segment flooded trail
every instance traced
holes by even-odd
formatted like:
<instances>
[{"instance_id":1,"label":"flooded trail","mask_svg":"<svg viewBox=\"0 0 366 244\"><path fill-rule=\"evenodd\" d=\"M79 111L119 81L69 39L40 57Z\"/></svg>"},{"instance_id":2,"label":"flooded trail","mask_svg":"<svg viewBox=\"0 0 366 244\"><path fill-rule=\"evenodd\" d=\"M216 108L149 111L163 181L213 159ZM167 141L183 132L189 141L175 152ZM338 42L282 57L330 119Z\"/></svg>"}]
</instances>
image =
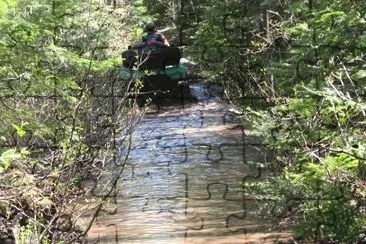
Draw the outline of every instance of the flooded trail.
<instances>
[{"instance_id":1,"label":"flooded trail","mask_svg":"<svg viewBox=\"0 0 366 244\"><path fill-rule=\"evenodd\" d=\"M207 92L201 85L192 86L192 91L200 102L183 107L179 106L160 109L159 113L146 114L134 135L133 148L118 186L115 211L111 214L104 212L100 213L88 234L88 243L249 243L273 243L285 235L278 233L269 233L269 226L260 222L255 214L258 206L244 194L242 184L249 177L256 177L261 173L250 168L247 163L252 160L264 160L267 155L254 146L246 143L245 128L230 110L228 106L221 103L216 99L209 99Z\"/></svg>"}]
</instances>

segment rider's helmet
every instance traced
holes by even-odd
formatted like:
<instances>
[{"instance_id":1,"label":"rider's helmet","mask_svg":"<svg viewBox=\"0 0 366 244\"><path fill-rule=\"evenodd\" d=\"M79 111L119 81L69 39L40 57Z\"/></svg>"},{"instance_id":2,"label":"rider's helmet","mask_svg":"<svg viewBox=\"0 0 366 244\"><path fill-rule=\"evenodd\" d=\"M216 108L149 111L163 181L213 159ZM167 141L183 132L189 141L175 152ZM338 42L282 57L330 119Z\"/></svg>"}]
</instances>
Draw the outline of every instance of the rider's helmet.
<instances>
[{"instance_id":1,"label":"rider's helmet","mask_svg":"<svg viewBox=\"0 0 366 244\"><path fill-rule=\"evenodd\" d=\"M145 27L145 31L149 33L154 32L156 31L156 27L154 23L155 22L152 22L148 23Z\"/></svg>"}]
</instances>

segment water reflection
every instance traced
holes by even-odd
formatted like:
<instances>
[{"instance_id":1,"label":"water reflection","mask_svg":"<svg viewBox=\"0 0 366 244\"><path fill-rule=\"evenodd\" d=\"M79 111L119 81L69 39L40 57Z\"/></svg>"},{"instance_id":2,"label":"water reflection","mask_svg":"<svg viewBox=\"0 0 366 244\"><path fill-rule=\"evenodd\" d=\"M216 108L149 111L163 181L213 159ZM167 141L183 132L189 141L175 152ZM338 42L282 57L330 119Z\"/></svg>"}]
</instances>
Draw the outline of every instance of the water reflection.
<instances>
[{"instance_id":1,"label":"water reflection","mask_svg":"<svg viewBox=\"0 0 366 244\"><path fill-rule=\"evenodd\" d=\"M215 101L209 101L184 108L177 107L163 109L157 114L150 114L146 115L134 136L134 149L118 186L117 209L113 214L101 213L88 233L88 242L109 243L257 243L273 243L276 239L278 234L267 231L269 226L259 222L255 214L256 208L255 203L244 195L242 188L243 179L248 176L258 176L258 171L249 169L247 162L248 157L255 157L259 160L266 157L265 153L258 152L253 154L252 149L244 144L243 135L243 127L229 111L227 106ZM197 92L204 98L204 93L197 87Z\"/></svg>"}]
</instances>

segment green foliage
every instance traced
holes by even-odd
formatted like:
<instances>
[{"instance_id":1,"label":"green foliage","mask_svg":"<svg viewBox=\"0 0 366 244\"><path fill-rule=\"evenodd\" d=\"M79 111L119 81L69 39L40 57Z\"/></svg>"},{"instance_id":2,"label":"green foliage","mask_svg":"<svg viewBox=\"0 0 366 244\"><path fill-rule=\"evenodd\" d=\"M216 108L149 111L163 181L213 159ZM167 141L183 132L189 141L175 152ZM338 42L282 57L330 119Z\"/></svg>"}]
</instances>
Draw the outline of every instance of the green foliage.
<instances>
[{"instance_id":1,"label":"green foliage","mask_svg":"<svg viewBox=\"0 0 366 244\"><path fill-rule=\"evenodd\" d=\"M256 111L248 110L247 117L254 125L256 135L262 138L276 153L276 160L273 164L274 168L280 168L280 177L276 177L264 183L260 183L252 189L252 194L259 198L267 198L275 200L269 204L265 204L264 213L268 215L274 211L281 212L276 217L298 223L296 230L297 235L308 240L326 240L346 242L358 240L365 224L365 217L361 210L360 200L366 193L362 182L365 178L363 169L365 150L365 139L362 135L364 130L362 122L364 118L365 104L344 95L341 90L325 87L321 90L314 90L304 87L300 87L295 90L296 97L282 101L268 111ZM288 217L288 209L291 209L292 217Z\"/></svg>"},{"instance_id":2,"label":"green foliage","mask_svg":"<svg viewBox=\"0 0 366 244\"><path fill-rule=\"evenodd\" d=\"M346 7L342 1L328 1L327 4L316 3L311 10L303 11L308 7L307 3L298 2L290 5L286 13L294 19L283 22L284 34L291 38L292 44L287 49L293 56L283 57L278 61L273 60L272 67L265 71L272 75L277 83L276 92L283 95L275 100L275 105L267 111L256 111L248 110L248 118L253 122L257 132L276 153L277 159L273 164L280 168L280 176L254 187L253 195L275 199L271 204L264 205L264 212L277 211L279 219L285 219L296 224L296 235L308 241L319 240L342 242L351 242L359 240L365 223L365 219L359 198L365 195L365 190L361 183L364 179L362 167L365 159L365 142L364 133L365 103L362 97L363 77L362 64L358 60L364 60L364 50L356 47L363 45L360 31L366 24L359 16L360 5L347 6L349 11L343 12ZM293 217L288 216L290 211Z\"/></svg>"},{"instance_id":3,"label":"green foliage","mask_svg":"<svg viewBox=\"0 0 366 244\"><path fill-rule=\"evenodd\" d=\"M102 92L109 90L103 86L115 78L109 72L121 63L120 51L130 38L126 25L122 20L129 10L129 6L111 8L100 1L57 0L53 1L8 0L0 2L0 144L0 191L7 196L0 201L6 208L0 208L0 216L6 216L16 224L15 216L22 216L20 230L17 241L23 244L33 240L42 243L48 239L54 243L52 232L55 228L57 213L66 205L70 204L82 195L79 180L89 169L94 170L94 162L101 154L96 150L91 152L90 147L96 133L88 120L102 109L95 104L95 99L90 95L96 85ZM102 118L111 122L117 118ZM118 114L121 121L123 117L122 112ZM118 92L126 92L121 87ZM115 107L123 105L116 102ZM100 158L109 158L106 154ZM102 135L108 140L109 135ZM106 148L104 154L110 153ZM102 85L97 84L101 79ZM0 234L0 242L3 240Z\"/></svg>"},{"instance_id":4,"label":"green foliage","mask_svg":"<svg viewBox=\"0 0 366 244\"><path fill-rule=\"evenodd\" d=\"M250 96L254 97L259 95L263 92L257 89L255 81L259 79L257 76L262 76L265 60L265 54L259 52L263 44L263 40L255 36L261 32L263 15L261 15L260 2L245 3L242 1L210 1L201 3L197 11L202 16L204 16L195 30L195 37L193 45L189 48L188 53L192 59L196 60L201 65L203 75L214 75L217 82L221 82L224 86L226 92L230 98L233 97L232 102L241 104L246 96ZM258 49L251 50L250 47L254 47Z\"/></svg>"},{"instance_id":5,"label":"green foliage","mask_svg":"<svg viewBox=\"0 0 366 244\"><path fill-rule=\"evenodd\" d=\"M364 203L361 199L365 196L364 182L366 178L365 162L366 148L365 128L366 106L364 96L366 83L365 66L365 2L336 0L326 1L285 1L276 0L245 4L239 1L210 1L210 5L203 5L205 19L196 30L195 41L196 46L190 50L191 56L201 62L206 72L210 72L224 85L226 93L231 102L242 108L244 118L252 124L252 130L246 133L265 143L275 153L275 160L267 166L274 171L272 177L262 182L250 183L246 187L254 197L263 203L262 213L265 217L272 216L277 223L287 223L295 226L297 238L308 242L323 241L347 243L356 242L361 239L365 224ZM267 102L266 106L249 106L248 101L253 97L261 97Z\"/></svg>"},{"instance_id":6,"label":"green foliage","mask_svg":"<svg viewBox=\"0 0 366 244\"><path fill-rule=\"evenodd\" d=\"M364 216L360 211L354 194L355 184L345 179L353 179L357 176L357 172L359 161L348 155L342 153L337 155L327 157L322 164L312 162L304 163L299 167L287 167L279 177L259 183L253 183L245 187L259 200L263 202L262 213L265 217L271 216L274 221L282 221L286 220L290 222L295 221L300 223L295 228L295 235L299 238L305 239L306 241L323 240L345 242L349 242L358 240L365 222Z\"/></svg>"},{"instance_id":7,"label":"green foliage","mask_svg":"<svg viewBox=\"0 0 366 244\"><path fill-rule=\"evenodd\" d=\"M41 229L38 225L37 227L37 222L36 222L32 220L25 226L20 227L19 231L17 236L15 236L16 242L20 244L25 244L33 242L37 241L36 240L36 236L39 236L40 234ZM52 243L49 239L45 239L40 242L37 242L43 244L48 244Z\"/></svg>"},{"instance_id":8,"label":"green foliage","mask_svg":"<svg viewBox=\"0 0 366 244\"><path fill-rule=\"evenodd\" d=\"M16 151L15 149L9 149L2 153L0 157L0 173L6 169L10 167L12 161L17 159L21 157L20 156Z\"/></svg>"}]
</instances>

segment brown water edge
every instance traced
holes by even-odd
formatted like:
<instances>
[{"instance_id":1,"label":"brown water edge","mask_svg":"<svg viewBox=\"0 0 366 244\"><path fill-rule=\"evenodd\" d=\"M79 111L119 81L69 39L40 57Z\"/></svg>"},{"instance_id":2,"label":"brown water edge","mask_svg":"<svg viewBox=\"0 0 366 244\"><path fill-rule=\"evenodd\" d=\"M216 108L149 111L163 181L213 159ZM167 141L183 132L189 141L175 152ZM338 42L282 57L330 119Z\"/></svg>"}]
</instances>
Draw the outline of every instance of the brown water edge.
<instances>
[{"instance_id":1,"label":"brown water edge","mask_svg":"<svg viewBox=\"0 0 366 244\"><path fill-rule=\"evenodd\" d=\"M271 230L271 225L260 220L257 214L258 205L244 193L242 186L246 179L257 177L261 172L249 167L249 162L264 162L268 157L267 152L257 146L244 143L249 140L245 136L246 128L230 111L228 106L215 101L206 102L183 107L178 106L163 108L157 113L147 114L135 133L133 141L134 148L118 183L118 191L111 211L101 211L89 231L87 238L89 243L286 243L290 237L290 233ZM113 172L105 172L105 179L109 179Z\"/></svg>"}]
</instances>

